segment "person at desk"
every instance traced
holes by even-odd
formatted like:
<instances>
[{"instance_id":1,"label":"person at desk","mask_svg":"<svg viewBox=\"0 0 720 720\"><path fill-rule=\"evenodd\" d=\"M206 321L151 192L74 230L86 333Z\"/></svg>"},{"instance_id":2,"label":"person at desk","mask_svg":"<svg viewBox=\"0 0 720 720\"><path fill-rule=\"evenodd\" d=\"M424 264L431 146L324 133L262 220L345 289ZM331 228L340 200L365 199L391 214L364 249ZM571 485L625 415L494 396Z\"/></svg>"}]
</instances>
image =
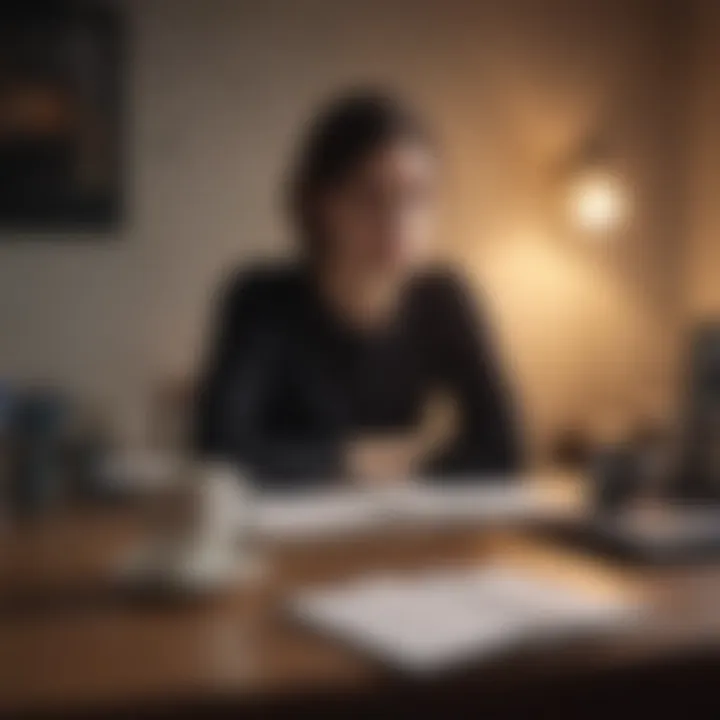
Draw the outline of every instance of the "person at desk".
<instances>
[{"instance_id":1,"label":"person at desk","mask_svg":"<svg viewBox=\"0 0 720 720\"><path fill-rule=\"evenodd\" d=\"M294 265L259 268L232 278L221 305L218 333L199 395L195 443L201 455L236 462L263 486L294 486L347 477L373 481L405 478L417 474L440 477L512 474L522 464L518 431L506 384L495 360L486 325L473 310L469 294L450 272L430 268L430 251L435 228L439 175L437 147L422 120L393 98L371 92L352 94L332 103L312 124L291 182L291 207L304 257Z\"/></svg>"}]
</instances>

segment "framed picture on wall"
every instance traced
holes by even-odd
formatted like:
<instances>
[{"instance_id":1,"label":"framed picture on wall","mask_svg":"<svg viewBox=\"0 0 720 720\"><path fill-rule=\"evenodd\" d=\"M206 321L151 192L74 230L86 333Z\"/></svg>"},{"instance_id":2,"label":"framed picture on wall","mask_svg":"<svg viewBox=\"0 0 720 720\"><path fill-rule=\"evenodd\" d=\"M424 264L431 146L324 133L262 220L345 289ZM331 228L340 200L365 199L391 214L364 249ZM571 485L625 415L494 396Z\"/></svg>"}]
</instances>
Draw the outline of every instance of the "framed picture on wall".
<instances>
[{"instance_id":1,"label":"framed picture on wall","mask_svg":"<svg viewBox=\"0 0 720 720\"><path fill-rule=\"evenodd\" d=\"M38 231L107 230L115 227L121 218L121 24L117 8L97 2L80 2L68 0L4 0L0 5L0 231Z\"/></svg>"}]
</instances>

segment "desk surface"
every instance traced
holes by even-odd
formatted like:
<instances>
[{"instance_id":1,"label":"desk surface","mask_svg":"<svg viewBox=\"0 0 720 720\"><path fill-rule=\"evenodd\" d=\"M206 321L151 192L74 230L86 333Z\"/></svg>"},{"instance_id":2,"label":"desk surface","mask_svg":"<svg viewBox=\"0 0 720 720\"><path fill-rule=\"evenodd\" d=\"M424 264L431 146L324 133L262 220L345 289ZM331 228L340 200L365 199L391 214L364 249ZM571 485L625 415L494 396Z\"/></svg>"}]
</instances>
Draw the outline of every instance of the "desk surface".
<instances>
[{"instance_id":1,"label":"desk surface","mask_svg":"<svg viewBox=\"0 0 720 720\"><path fill-rule=\"evenodd\" d=\"M693 653L701 646L713 652L720 644L720 613L716 613L712 589L720 590L720 571L710 567L676 570L629 570L516 533L459 530L445 533L400 533L354 541L263 548L273 571L258 586L209 599L158 605L120 597L108 582L110 566L136 534L140 517L137 511L126 510L79 512L4 532L0 545L0 714L31 713L124 713L127 709L150 715L156 710L193 707L260 708L273 704L311 703L326 696L359 697L386 692L407 682L358 652L291 623L282 611L282 602L292 588L347 577L364 571L481 562L490 556L530 565L592 587L597 592L639 592L650 599L653 608L644 624L620 637L573 644L560 650L526 652L473 669L473 687L505 687L539 678L564 678L601 672L605 668L636 668Z\"/></svg>"}]
</instances>

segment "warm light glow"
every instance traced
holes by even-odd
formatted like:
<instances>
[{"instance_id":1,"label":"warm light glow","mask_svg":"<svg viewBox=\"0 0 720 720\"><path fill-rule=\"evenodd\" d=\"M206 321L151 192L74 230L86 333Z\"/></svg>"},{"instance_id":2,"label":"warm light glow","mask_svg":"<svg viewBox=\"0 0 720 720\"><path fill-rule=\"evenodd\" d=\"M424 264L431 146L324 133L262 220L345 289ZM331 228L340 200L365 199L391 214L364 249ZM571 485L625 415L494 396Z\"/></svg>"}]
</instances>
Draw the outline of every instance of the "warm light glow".
<instances>
[{"instance_id":1,"label":"warm light glow","mask_svg":"<svg viewBox=\"0 0 720 720\"><path fill-rule=\"evenodd\" d=\"M625 220L627 212L627 202L620 181L608 172L596 172L584 173L574 181L570 189L569 206L570 212L574 221L581 229L596 232L609 230L617 227Z\"/></svg>"}]
</instances>

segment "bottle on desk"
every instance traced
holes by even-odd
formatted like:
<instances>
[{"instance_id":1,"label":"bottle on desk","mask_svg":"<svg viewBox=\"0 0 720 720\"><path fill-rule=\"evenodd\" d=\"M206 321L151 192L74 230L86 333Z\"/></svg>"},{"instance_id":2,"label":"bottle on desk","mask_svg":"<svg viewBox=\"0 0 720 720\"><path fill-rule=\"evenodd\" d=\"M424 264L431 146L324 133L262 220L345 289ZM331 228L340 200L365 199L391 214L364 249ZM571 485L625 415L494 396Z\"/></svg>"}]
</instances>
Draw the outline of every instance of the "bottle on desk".
<instances>
[{"instance_id":1,"label":"bottle on desk","mask_svg":"<svg viewBox=\"0 0 720 720\"><path fill-rule=\"evenodd\" d=\"M11 426L13 401L11 388L8 384L0 382L0 530L6 524L9 511L10 492Z\"/></svg>"},{"instance_id":2,"label":"bottle on desk","mask_svg":"<svg viewBox=\"0 0 720 720\"><path fill-rule=\"evenodd\" d=\"M11 507L14 514L24 517L33 517L58 506L64 496L66 481L66 455L69 406L64 397L52 390L40 388L28 391L18 396L14 404L10 429L9 478L8 486Z\"/></svg>"}]
</instances>

